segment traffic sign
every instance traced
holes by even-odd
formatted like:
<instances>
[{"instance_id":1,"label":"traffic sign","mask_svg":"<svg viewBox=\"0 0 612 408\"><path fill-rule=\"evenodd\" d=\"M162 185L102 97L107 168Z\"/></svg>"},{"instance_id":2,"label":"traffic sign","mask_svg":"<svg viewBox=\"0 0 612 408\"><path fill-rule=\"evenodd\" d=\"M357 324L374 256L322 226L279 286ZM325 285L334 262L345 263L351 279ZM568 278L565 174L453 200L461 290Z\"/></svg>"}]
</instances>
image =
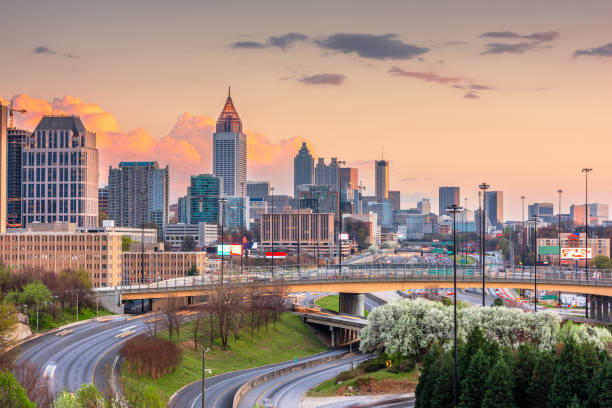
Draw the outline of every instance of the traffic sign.
<instances>
[{"instance_id":1,"label":"traffic sign","mask_svg":"<svg viewBox=\"0 0 612 408\"><path fill-rule=\"evenodd\" d=\"M390 360L386 360L386 367L391 367L392 363L392 361Z\"/></svg>"}]
</instances>

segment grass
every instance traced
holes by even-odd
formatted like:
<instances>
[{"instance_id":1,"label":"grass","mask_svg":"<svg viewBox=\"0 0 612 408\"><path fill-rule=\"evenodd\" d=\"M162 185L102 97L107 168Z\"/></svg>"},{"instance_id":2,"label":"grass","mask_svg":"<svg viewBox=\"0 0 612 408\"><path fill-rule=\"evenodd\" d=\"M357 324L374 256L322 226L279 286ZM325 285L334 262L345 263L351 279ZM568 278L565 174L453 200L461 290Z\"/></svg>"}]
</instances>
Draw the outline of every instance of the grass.
<instances>
[{"instance_id":1,"label":"grass","mask_svg":"<svg viewBox=\"0 0 612 408\"><path fill-rule=\"evenodd\" d=\"M320 384L308 392L307 396L312 397L323 397L336 396L339 389L343 387L352 387L355 391L359 388L357 384L358 382L366 382L370 380L380 381L385 379L396 380L402 380L407 379L413 381L418 381L416 368L406 372L392 373L386 368L384 368L374 372L362 374L346 380L344 381L339 381L335 378L326 381Z\"/></svg>"},{"instance_id":2,"label":"grass","mask_svg":"<svg viewBox=\"0 0 612 408\"><path fill-rule=\"evenodd\" d=\"M338 294L334 295L330 295L319 298L315 301L316 305L322 308L330 310L335 312L339 312L339 295ZM369 314L368 310L364 310L364 315L366 318Z\"/></svg>"},{"instance_id":3,"label":"grass","mask_svg":"<svg viewBox=\"0 0 612 408\"><path fill-rule=\"evenodd\" d=\"M232 334L227 350L222 350L218 339L213 342L214 346L206 355L206 368L212 370L212 374L207 373L207 377L221 374L232 371L271 364L304 357L325 351L325 347L309 328L305 325L299 316L291 313L283 313L274 330L272 322L270 322L267 332L262 325L260 334L256 332L252 343L250 330L246 329L239 332L239 338L235 342ZM175 392L183 386L201 378L202 372L202 356L200 351L194 351L191 329L193 323L189 322L182 326L179 345L183 351L182 359L175 371L154 381L147 377L141 378L143 385L151 386L161 393L162 397L166 400ZM201 350L201 344L197 346Z\"/></svg>"},{"instance_id":4,"label":"grass","mask_svg":"<svg viewBox=\"0 0 612 408\"><path fill-rule=\"evenodd\" d=\"M51 315L46 313L39 313L39 332L41 332L59 327L71 323L76 322L76 312L74 308L67 308L62 312L60 311L54 320ZM94 318L96 317L96 308L88 307L79 307L79 321ZM34 312L29 318L30 326L33 332L36 332L36 313ZM111 315L114 314L102 308L98 308L98 316L104 316Z\"/></svg>"}]
</instances>

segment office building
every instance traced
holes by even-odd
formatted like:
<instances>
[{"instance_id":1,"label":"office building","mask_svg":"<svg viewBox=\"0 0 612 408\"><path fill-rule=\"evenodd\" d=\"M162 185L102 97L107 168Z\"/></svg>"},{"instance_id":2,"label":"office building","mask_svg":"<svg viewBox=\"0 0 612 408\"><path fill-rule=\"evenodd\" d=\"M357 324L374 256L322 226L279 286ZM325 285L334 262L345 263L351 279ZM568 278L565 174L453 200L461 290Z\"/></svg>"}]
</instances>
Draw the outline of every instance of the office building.
<instances>
[{"instance_id":1,"label":"office building","mask_svg":"<svg viewBox=\"0 0 612 408\"><path fill-rule=\"evenodd\" d=\"M95 133L87 131L79 117L71 115L69 116L43 116L33 133L28 138L22 157L22 225L35 222L46 223L57 221L75 223L80 227L98 226L98 153Z\"/></svg>"},{"instance_id":2,"label":"office building","mask_svg":"<svg viewBox=\"0 0 612 408\"><path fill-rule=\"evenodd\" d=\"M25 130L8 127L7 130L7 219L7 225L11 227L21 227L22 179L22 155L26 140L31 133Z\"/></svg>"},{"instance_id":3,"label":"office building","mask_svg":"<svg viewBox=\"0 0 612 408\"><path fill-rule=\"evenodd\" d=\"M8 106L4 104L0 100L0 233L6 232L7 214L7 199L8 195L7 188L7 164L8 156L7 151L8 143L7 139L8 117Z\"/></svg>"},{"instance_id":4,"label":"office building","mask_svg":"<svg viewBox=\"0 0 612 408\"><path fill-rule=\"evenodd\" d=\"M147 244L152 244L157 242L158 235L156 228L146 228L122 227L116 226L113 220L103 220L101 226L91 227L76 230L81 232L98 233L102 233L106 232L119 234L123 237L127 237L134 242L144 242ZM39 230L45 229L45 225L55 226L58 225L62 226L64 224L32 224L31 228L35 227ZM54 229L52 226L50 230Z\"/></svg>"},{"instance_id":5,"label":"office building","mask_svg":"<svg viewBox=\"0 0 612 408\"><path fill-rule=\"evenodd\" d=\"M337 190L339 181L339 166L337 158L332 157L330 163L326 164L324 158L319 158L316 165L315 170L315 185L324 186L330 186Z\"/></svg>"},{"instance_id":6,"label":"office building","mask_svg":"<svg viewBox=\"0 0 612 408\"><path fill-rule=\"evenodd\" d=\"M546 260L554 262L558 262L559 246L558 248L559 242L558 238L537 238L539 256L540 260ZM588 246L592 251L592 258L594 258L601 255L609 257L610 255L610 238L597 238L589 237L588 242ZM560 233L561 243L561 249L566 248L585 248L586 243L584 233L577 234L573 233ZM573 263L571 260L567 262ZM580 264L584 263L582 260Z\"/></svg>"},{"instance_id":7,"label":"office building","mask_svg":"<svg viewBox=\"0 0 612 408\"><path fill-rule=\"evenodd\" d=\"M267 200L270 194L270 183L266 181L247 181L247 196L252 199L260 199Z\"/></svg>"},{"instance_id":8,"label":"office building","mask_svg":"<svg viewBox=\"0 0 612 408\"><path fill-rule=\"evenodd\" d=\"M299 207L312 209L313 212L318 213L332 213L337 216L339 213L339 195L337 190L330 186L324 185L302 185L298 187L298 197Z\"/></svg>"},{"instance_id":9,"label":"office building","mask_svg":"<svg viewBox=\"0 0 612 408\"><path fill-rule=\"evenodd\" d=\"M149 162L120 162L117 170L109 166L108 183L108 215L118 226L139 227L144 224L156 224L161 237L163 230L163 225L168 222L169 180L169 167L161 168L155 160Z\"/></svg>"},{"instance_id":10,"label":"office building","mask_svg":"<svg viewBox=\"0 0 612 408\"><path fill-rule=\"evenodd\" d=\"M229 92L226 102L216 124L216 131L213 135L213 174L223 179L223 194L233 196L242 196L246 195L247 166L247 136L242 130L242 123L231 99Z\"/></svg>"},{"instance_id":11,"label":"office building","mask_svg":"<svg viewBox=\"0 0 612 408\"><path fill-rule=\"evenodd\" d=\"M417 208L420 212L422 214L427 214L431 213L431 203L429 199L427 198L423 198L423 199L417 202Z\"/></svg>"},{"instance_id":12,"label":"office building","mask_svg":"<svg viewBox=\"0 0 612 408\"><path fill-rule=\"evenodd\" d=\"M497 227L501 227L503 224L503 191L485 191L485 211L486 217L490 225Z\"/></svg>"},{"instance_id":13,"label":"office building","mask_svg":"<svg viewBox=\"0 0 612 408\"><path fill-rule=\"evenodd\" d=\"M250 217L249 215L250 205L248 196L225 196L225 203L223 206L223 217L224 227L228 230L250 229Z\"/></svg>"},{"instance_id":14,"label":"office building","mask_svg":"<svg viewBox=\"0 0 612 408\"><path fill-rule=\"evenodd\" d=\"M390 191L388 192L390 203L391 201L392 210L396 211L401 209L401 192L399 191Z\"/></svg>"},{"instance_id":15,"label":"office building","mask_svg":"<svg viewBox=\"0 0 612 408\"><path fill-rule=\"evenodd\" d=\"M293 197L287 195L271 194L267 199L268 207L269 211L278 212L284 212L290 210L292 207Z\"/></svg>"},{"instance_id":16,"label":"office building","mask_svg":"<svg viewBox=\"0 0 612 408\"><path fill-rule=\"evenodd\" d=\"M201 174L197 176L191 176L187 199L189 211L189 223L194 224L201 222L216 224L221 225L220 199L223 195L223 179L210 174Z\"/></svg>"},{"instance_id":17,"label":"office building","mask_svg":"<svg viewBox=\"0 0 612 408\"><path fill-rule=\"evenodd\" d=\"M534 203L528 206L528 217L531 218L535 216L541 218L544 223L549 225L552 223L553 213L554 215L553 207L553 203Z\"/></svg>"},{"instance_id":18,"label":"office building","mask_svg":"<svg viewBox=\"0 0 612 408\"><path fill-rule=\"evenodd\" d=\"M384 160L376 161L375 162L375 195L377 203L382 203L384 200L389 198L389 162Z\"/></svg>"},{"instance_id":19,"label":"office building","mask_svg":"<svg viewBox=\"0 0 612 408\"><path fill-rule=\"evenodd\" d=\"M101 213L108 215L109 210L108 205L108 186L106 186L98 189L98 212Z\"/></svg>"},{"instance_id":20,"label":"office building","mask_svg":"<svg viewBox=\"0 0 612 408\"><path fill-rule=\"evenodd\" d=\"M447 207L454 204L460 207L460 187L448 186L439 187L439 210L438 215L441 216L447 214Z\"/></svg>"},{"instance_id":21,"label":"office building","mask_svg":"<svg viewBox=\"0 0 612 408\"><path fill-rule=\"evenodd\" d=\"M194 224L187 224L183 223L175 224L166 224L164 227L164 242L168 249L175 249L180 250L183 246L183 242L186 236L191 236L196 243L196 247L203 248L216 244L219 234L219 228L217 224L213 224L202 222Z\"/></svg>"},{"instance_id":22,"label":"office building","mask_svg":"<svg viewBox=\"0 0 612 408\"><path fill-rule=\"evenodd\" d=\"M306 185L313 184L314 180L314 159L307 147L305 142L303 142L301 147L294 159L294 197L297 197L297 187L301 185Z\"/></svg>"},{"instance_id":23,"label":"office building","mask_svg":"<svg viewBox=\"0 0 612 408\"><path fill-rule=\"evenodd\" d=\"M177 223L181 223L188 224L190 223L189 218L189 208L187 198L187 196L182 196L184 197L179 197L177 201Z\"/></svg>"},{"instance_id":24,"label":"office building","mask_svg":"<svg viewBox=\"0 0 612 408\"><path fill-rule=\"evenodd\" d=\"M315 213L309 209L301 209L300 211L294 210L287 212L262 215L260 228L261 244L265 250L270 250L273 244L275 251L281 250L296 251L299 242L301 252L314 254L317 250L320 255L334 253L335 234L334 229L334 215L330 213Z\"/></svg>"},{"instance_id":25,"label":"office building","mask_svg":"<svg viewBox=\"0 0 612 408\"><path fill-rule=\"evenodd\" d=\"M377 215L374 213L362 213L360 214L349 214L343 215L343 221L345 226L345 230L351 235L351 238L356 240L358 244L362 249L366 249L371 245L376 244L380 244L381 240L381 233L379 225L378 227Z\"/></svg>"},{"instance_id":26,"label":"office building","mask_svg":"<svg viewBox=\"0 0 612 408\"><path fill-rule=\"evenodd\" d=\"M608 204L593 203L589 203L589 225L595 226L600 225L606 220L608 219L609 212L608 208ZM585 205L583 204L581 205L570 205L570 213L572 221L574 225L585 225Z\"/></svg>"},{"instance_id":27,"label":"office building","mask_svg":"<svg viewBox=\"0 0 612 408\"><path fill-rule=\"evenodd\" d=\"M261 219L261 215L268 212L268 202L260 198L252 199L249 196L249 204L250 210L249 208L250 223L260 223Z\"/></svg>"},{"instance_id":28,"label":"office building","mask_svg":"<svg viewBox=\"0 0 612 408\"><path fill-rule=\"evenodd\" d=\"M154 250L146 250L144 253L144 278L142 265L143 255L140 250L124 252L122 266L123 284L127 285L139 282L151 283L176 278L184 278L188 276L194 266L197 271L197 275L203 275L207 264L206 252L174 252L164 251L161 247ZM194 281L200 281L200 278L193 276Z\"/></svg>"},{"instance_id":29,"label":"office building","mask_svg":"<svg viewBox=\"0 0 612 408\"><path fill-rule=\"evenodd\" d=\"M122 235L117 232L99 232L79 231L74 223L63 223L30 224L24 229L14 232L0 234L0 262L14 271L22 269L32 269L50 271L58 274L64 270L75 270L82 269L88 271L93 287L100 287L116 286L121 283L122 269Z\"/></svg>"},{"instance_id":30,"label":"office building","mask_svg":"<svg viewBox=\"0 0 612 408\"><path fill-rule=\"evenodd\" d=\"M357 168L346 167L342 167L340 170L340 183L342 188L350 191L359 189L358 172Z\"/></svg>"}]
</instances>

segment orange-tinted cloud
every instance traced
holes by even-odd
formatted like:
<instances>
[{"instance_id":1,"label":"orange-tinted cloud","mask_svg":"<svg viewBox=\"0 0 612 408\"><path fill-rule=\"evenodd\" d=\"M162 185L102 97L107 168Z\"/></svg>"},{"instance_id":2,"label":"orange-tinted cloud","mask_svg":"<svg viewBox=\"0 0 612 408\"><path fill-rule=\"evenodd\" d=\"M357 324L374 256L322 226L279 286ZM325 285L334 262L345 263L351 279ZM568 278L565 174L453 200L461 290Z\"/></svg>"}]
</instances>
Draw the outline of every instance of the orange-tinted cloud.
<instances>
[{"instance_id":1,"label":"orange-tinted cloud","mask_svg":"<svg viewBox=\"0 0 612 408\"><path fill-rule=\"evenodd\" d=\"M140 127L126 132L121 130L114 116L95 103L86 102L79 98L68 95L49 101L33 98L23 93L12 98L15 106L27 110L26 114L15 115L16 126L28 129L34 129L43 114L72 114L80 116L87 129L96 133L99 152L100 174L100 186L106 185L109 165L115 167L122 161L157 160L161 166L169 165L170 169L171 195L173 200L178 196L185 194L190 175L212 172L212 138L215 128L215 120L205 115L193 115L186 112L179 116L168 134L160 138L156 138ZM274 142L264 135L257 132L247 131L248 180L270 180L277 188L279 193L292 191L293 175L293 158L304 139L295 137Z\"/></svg>"}]
</instances>

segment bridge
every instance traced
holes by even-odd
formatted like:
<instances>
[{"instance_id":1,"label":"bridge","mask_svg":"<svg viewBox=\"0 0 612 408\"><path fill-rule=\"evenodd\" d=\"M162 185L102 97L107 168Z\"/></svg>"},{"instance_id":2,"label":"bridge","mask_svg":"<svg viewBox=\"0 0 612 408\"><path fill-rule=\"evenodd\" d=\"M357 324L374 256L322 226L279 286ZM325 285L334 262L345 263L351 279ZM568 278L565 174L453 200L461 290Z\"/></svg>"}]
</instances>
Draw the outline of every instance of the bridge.
<instances>
[{"instance_id":1,"label":"bridge","mask_svg":"<svg viewBox=\"0 0 612 408\"><path fill-rule=\"evenodd\" d=\"M363 316L363 298L359 299L359 294L379 291L453 287L453 268L449 265L408 265L352 264L343 266L333 265L318 268L293 266L269 268L255 267L245 268L243 272L235 267L232 273L226 270L222 281L220 271L216 271L202 275L149 283L130 283L114 288L103 288L98 292L105 305L114 302L118 305L124 300L155 299L173 297L185 297L204 296L219 289L221 285L238 289L256 288L265 291L280 287L287 292L341 292L341 312ZM591 308L603 318L610 319L612 300L612 278L610 270L582 270L553 266L538 266L536 275L534 267L504 268L493 264L485 266L485 288L502 288L533 289L537 279L537 289L591 295ZM457 265L457 288L482 288L482 269L477 266Z\"/></svg>"}]
</instances>

